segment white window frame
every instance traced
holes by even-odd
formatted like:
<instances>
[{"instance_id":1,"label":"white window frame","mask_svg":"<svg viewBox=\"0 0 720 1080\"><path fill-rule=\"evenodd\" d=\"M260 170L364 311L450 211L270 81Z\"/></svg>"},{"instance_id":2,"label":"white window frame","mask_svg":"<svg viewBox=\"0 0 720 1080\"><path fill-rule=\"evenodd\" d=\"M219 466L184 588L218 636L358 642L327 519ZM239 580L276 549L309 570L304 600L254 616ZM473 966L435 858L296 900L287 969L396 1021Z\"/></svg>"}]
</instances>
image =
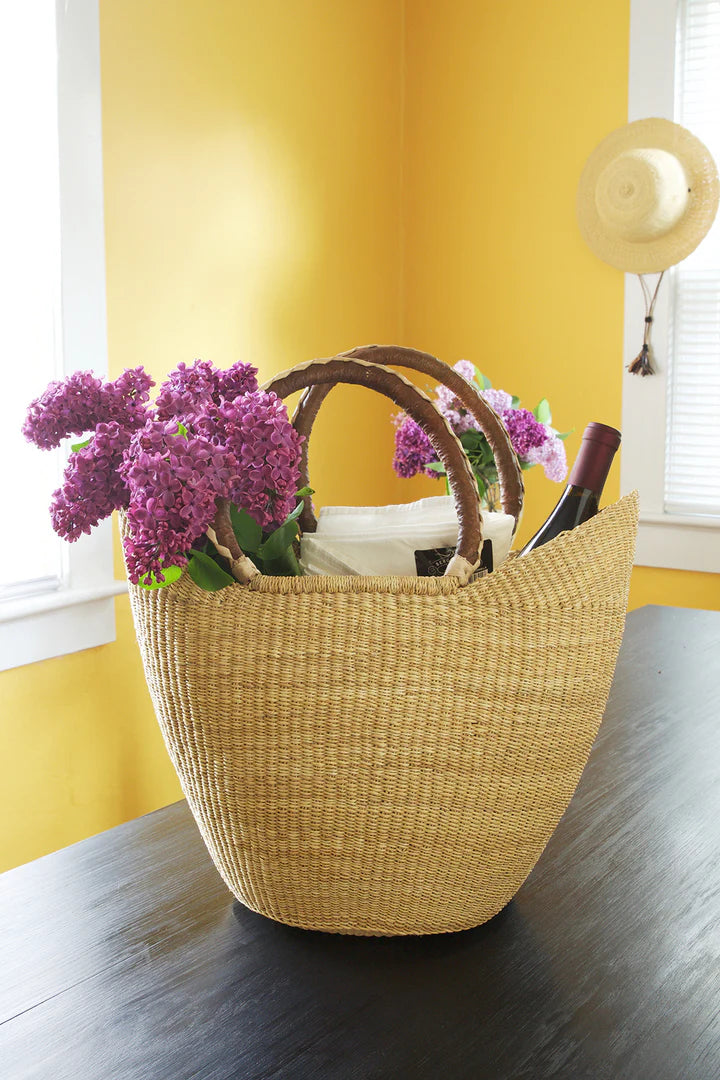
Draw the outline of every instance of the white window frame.
<instances>
[{"instance_id":1,"label":"white window frame","mask_svg":"<svg viewBox=\"0 0 720 1080\"><path fill-rule=\"evenodd\" d=\"M56 0L58 53L62 304L62 367L65 374L91 367L97 375L107 376L107 349L100 73L99 0ZM109 520L101 523L92 534L64 547L61 586L52 591L0 602L0 671L112 642L116 637L114 596L127 590L126 582L113 580L112 526ZM34 492L31 497L50 499L50 492Z\"/></svg>"},{"instance_id":2,"label":"white window frame","mask_svg":"<svg viewBox=\"0 0 720 1080\"><path fill-rule=\"evenodd\" d=\"M655 310L652 334L655 375L643 378L629 373L627 367L638 353L642 342L645 312L641 290L636 275L625 274L625 308L622 413L623 445L621 463L621 491L640 490L640 521L635 561L636 565L720 573L720 521L715 517L687 516L665 513L664 502L667 413L667 382L668 360L672 346L672 299L674 291L673 270L665 274ZM678 11L678 0L631 0L629 95L628 121L651 117L674 120L676 34Z\"/></svg>"}]
</instances>

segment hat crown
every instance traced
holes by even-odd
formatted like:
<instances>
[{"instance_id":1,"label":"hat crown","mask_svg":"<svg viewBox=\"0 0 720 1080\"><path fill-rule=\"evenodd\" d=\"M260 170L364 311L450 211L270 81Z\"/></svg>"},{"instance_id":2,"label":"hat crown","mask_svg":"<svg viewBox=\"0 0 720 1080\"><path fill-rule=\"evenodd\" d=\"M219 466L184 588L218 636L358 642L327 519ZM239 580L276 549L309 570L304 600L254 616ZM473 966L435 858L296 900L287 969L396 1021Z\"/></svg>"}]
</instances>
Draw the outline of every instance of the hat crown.
<instances>
[{"instance_id":1,"label":"hat crown","mask_svg":"<svg viewBox=\"0 0 720 1080\"><path fill-rule=\"evenodd\" d=\"M583 237L595 254L611 265L627 272L643 273L660 272L684 259L697 247L712 225L720 198L720 183L715 163L709 150L698 138L681 126L661 117L634 121L612 132L599 143L585 164L578 188L577 203L578 220Z\"/></svg>"},{"instance_id":2,"label":"hat crown","mask_svg":"<svg viewBox=\"0 0 720 1080\"><path fill-rule=\"evenodd\" d=\"M611 160L599 175L595 192L595 201L598 215L608 233L628 242L647 242L656 240L670 232L683 217L687 209L690 197L688 180L682 164L674 154L656 147L642 147L624 151Z\"/></svg>"}]
</instances>

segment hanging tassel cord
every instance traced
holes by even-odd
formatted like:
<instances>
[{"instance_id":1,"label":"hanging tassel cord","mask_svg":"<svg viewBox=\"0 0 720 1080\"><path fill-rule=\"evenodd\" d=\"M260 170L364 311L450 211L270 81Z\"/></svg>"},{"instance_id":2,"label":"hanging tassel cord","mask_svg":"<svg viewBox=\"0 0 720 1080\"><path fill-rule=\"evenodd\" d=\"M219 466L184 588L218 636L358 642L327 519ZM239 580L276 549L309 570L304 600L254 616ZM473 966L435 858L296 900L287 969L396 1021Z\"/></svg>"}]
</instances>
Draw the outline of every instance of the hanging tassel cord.
<instances>
[{"instance_id":1,"label":"hanging tassel cord","mask_svg":"<svg viewBox=\"0 0 720 1080\"><path fill-rule=\"evenodd\" d=\"M665 271L662 271L659 276L655 289L652 293L643 275L639 274L638 278L642 289L645 307L645 327L642 347L640 353L628 367L630 373L645 376L654 374L654 370L652 365L651 330L654 318L654 311L660 287Z\"/></svg>"}]
</instances>

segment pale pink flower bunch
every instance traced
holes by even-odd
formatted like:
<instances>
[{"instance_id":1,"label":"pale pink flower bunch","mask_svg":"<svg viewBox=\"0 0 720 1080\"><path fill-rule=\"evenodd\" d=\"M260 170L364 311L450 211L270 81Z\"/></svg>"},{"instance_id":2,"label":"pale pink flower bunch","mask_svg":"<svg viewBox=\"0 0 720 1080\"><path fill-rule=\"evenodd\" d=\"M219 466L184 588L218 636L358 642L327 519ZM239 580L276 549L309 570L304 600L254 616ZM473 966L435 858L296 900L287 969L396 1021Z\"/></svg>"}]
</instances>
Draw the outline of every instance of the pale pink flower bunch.
<instances>
[{"instance_id":1,"label":"pale pink flower bunch","mask_svg":"<svg viewBox=\"0 0 720 1080\"><path fill-rule=\"evenodd\" d=\"M537 418L532 412L519 406L518 400L505 390L493 388L487 385L477 386L475 365L462 359L454 365L454 370L475 387L487 403L504 423L514 449L522 464L528 466L540 464L549 479L561 482L567 474L567 464L564 443L551 426ZM495 482L496 470L491 451L474 418L465 408L448 387L441 385L435 390L435 404L458 437L469 436L465 443L474 470L485 484ZM436 477L443 474L432 468L438 459L427 438L415 422L403 413L394 419L396 427L393 467L398 476L407 478L422 472ZM476 439L470 438L470 433L476 433Z\"/></svg>"},{"instance_id":2,"label":"pale pink flower bunch","mask_svg":"<svg viewBox=\"0 0 720 1080\"><path fill-rule=\"evenodd\" d=\"M568 469L566 451L564 441L556 437L548 438L542 445L530 449L526 456L526 462L531 465L536 464L541 465L547 478L553 481L560 483L564 481L567 475Z\"/></svg>"}]
</instances>

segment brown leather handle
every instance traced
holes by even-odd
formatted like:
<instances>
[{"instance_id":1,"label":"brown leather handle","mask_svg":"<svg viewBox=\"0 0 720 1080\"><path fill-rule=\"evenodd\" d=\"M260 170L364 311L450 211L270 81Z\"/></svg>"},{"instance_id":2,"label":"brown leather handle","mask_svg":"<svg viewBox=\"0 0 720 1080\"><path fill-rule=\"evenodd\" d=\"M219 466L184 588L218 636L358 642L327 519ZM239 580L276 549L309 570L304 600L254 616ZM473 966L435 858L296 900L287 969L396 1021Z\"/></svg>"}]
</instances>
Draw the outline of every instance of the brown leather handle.
<instances>
[{"instance_id":1,"label":"brown leather handle","mask_svg":"<svg viewBox=\"0 0 720 1080\"><path fill-rule=\"evenodd\" d=\"M454 496L459 525L458 545L456 553L446 569L446 576L455 576L465 585L479 564L482 539L482 517L477 486L464 450L444 418L425 394L403 376L385 367L359 359L334 357L302 364L276 376L262 388L283 398L299 390L311 387L331 387L339 383L363 385L387 396L423 428L446 469L450 486ZM227 504L220 501L215 522L215 531L223 543L236 555L237 543L233 544Z\"/></svg>"},{"instance_id":2,"label":"brown leather handle","mask_svg":"<svg viewBox=\"0 0 720 1080\"><path fill-rule=\"evenodd\" d=\"M517 528L522 510L524 495L524 485L520 465L502 421L472 385L447 364L430 354L406 347L370 345L356 348L340 355L347 358L359 359L392 367L397 366L425 373L449 388L473 417L487 438L496 462L503 510L514 518L513 535ZM321 405L333 386L326 384L311 386L303 396L293 418L294 427L306 438L302 449L301 472L301 485L308 483L308 447L310 434ZM307 497L300 523L304 532L314 532L317 526L310 499Z\"/></svg>"}]
</instances>

